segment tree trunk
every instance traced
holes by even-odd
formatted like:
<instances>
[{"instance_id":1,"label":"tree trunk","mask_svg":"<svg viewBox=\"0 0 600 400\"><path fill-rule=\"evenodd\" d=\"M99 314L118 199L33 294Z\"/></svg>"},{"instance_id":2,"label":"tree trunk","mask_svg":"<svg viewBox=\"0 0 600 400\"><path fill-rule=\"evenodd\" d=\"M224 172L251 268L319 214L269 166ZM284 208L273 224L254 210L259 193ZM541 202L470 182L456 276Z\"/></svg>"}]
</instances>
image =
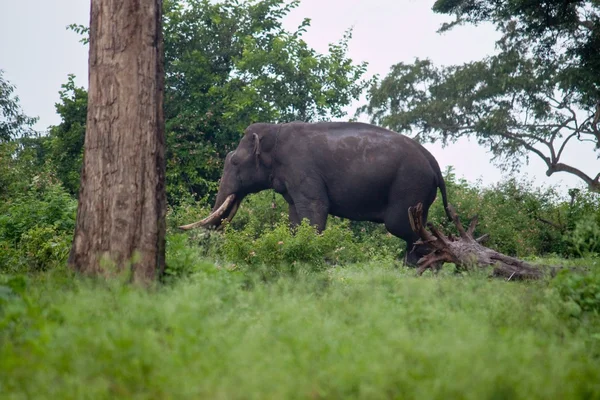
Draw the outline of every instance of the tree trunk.
<instances>
[{"instance_id":1,"label":"tree trunk","mask_svg":"<svg viewBox=\"0 0 600 400\"><path fill-rule=\"evenodd\" d=\"M131 266L133 281L148 283L163 271L165 262L165 217L166 213L165 176L165 148L163 104L164 81L162 24L162 0L91 0L91 11L89 53L89 95L84 157L74 240L69 259L69 265L76 270L88 274L107 274L107 266L112 264L120 270Z\"/></svg>"}]
</instances>

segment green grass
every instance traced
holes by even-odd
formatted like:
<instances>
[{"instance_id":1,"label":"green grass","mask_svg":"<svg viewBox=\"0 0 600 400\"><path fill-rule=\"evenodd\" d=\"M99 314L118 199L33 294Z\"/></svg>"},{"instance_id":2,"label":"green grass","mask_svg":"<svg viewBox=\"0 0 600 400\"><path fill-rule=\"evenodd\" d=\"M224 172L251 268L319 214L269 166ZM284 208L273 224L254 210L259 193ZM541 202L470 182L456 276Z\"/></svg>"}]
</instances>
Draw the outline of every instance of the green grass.
<instances>
[{"instance_id":1,"label":"green grass","mask_svg":"<svg viewBox=\"0 0 600 400\"><path fill-rule=\"evenodd\" d=\"M547 283L521 283L487 279L484 275L456 276L445 271L441 275L416 278L412 271L379 265L358 265L312 273L309 268L263 282L264 275L240 271L228 271L200 261L193 276L147 291L114 281L89 281L58 271L31 277L25 289L20 289L18 280L12 282L14 294L0 292L0 340L0 392L5 399L114 399L316 399L320 398L411 399L600 399L600 317L592 312L570 317L569 307Z\"/></svg>"}]
</instances>

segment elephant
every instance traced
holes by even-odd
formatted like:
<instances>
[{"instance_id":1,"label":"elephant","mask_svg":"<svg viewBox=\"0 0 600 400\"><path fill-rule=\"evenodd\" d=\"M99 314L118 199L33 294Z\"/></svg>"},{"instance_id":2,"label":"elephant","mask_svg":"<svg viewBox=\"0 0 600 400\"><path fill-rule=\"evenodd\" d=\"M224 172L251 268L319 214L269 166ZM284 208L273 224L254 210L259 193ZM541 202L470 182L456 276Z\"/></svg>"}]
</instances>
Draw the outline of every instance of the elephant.
<instances>
[{"instance_id":1,"label":"elephant","mask_svg":"<svg viewBox=\"0 0 600 400\"><path fill-rule=\"evenodd\" d=\"M429 210L440 188L444 207L449 218L446 188L439 166L432 154L416 141L402 134L366 123L354 122L320 122L314 123L292 122L278 124L254 123L247 128L236 149L227 154L215 204L209 216L200 221L179 227L184 230L200 227L219 228L223 221L232 221L244 196L270 188L281 194L289 206L289 218L291 226L296 226L305 218L321 232L325 229L328 215L359 221L370 221L384 224L388 232L406 241L407 247L405 262L414 266L423 255L422 246L414 247L418 237L411 227L408 211L409 207L422 203L424 224Z\"/></svg>"}]
</instances>

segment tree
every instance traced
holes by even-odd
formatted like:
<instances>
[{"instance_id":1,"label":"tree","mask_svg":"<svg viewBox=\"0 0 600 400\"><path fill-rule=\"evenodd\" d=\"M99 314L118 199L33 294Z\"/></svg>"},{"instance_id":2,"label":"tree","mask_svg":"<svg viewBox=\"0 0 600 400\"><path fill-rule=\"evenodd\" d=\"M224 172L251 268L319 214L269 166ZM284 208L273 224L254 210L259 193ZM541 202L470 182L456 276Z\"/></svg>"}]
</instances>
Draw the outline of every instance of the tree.
<instances>
[{"instance_id":1,"label":"tree","mask_svg":"<svg viewBox=\"0 0 600 400\"><path fill-rule=\"evenodd\" d=\"M164 82L162 34L162 0L92 0L89 51L89 92L84 155L74 240L69 258L69 266L83 273L96 274L106 273L104 261L114 262L121 269L131 262L133 281L147 283L164 269L166 196L165 188L163 92Z\"/></svg>"},{"instance_id":2,"label":"tree","mask_svg":"<svg viewBox=\"0 0 600 400\"><path fill-rule=\"evenodd\" d=\"M15 87L3 77L4 72L0 69L0 143L31 135L33 133L32 126L37 122L37 118L28 117L23 112L19 103L19 98L13 95Z\"/></svg>"},{"instance_id":3,"label":"tree","mask_svg":"<svg viewBox=\"0 0 600 400\"><path fill-rule=\"evenodd\" d=\"M20 191L29 183L27 178L40 169L43 157L42 139L31 127L36 123L37 119L27 116L23 111L19 103L19 98L14 95L15 87L8 81L4 79L2 70L0 70L0 202L12 194Z\"/></svg>"},{"instance_id":4,"label":"tree","mask_svg":"<svg viewBox=\"0 0 600 400\"><path fill-rule=\"evenodd\" d=\"M75 86L74 75L69 75L67 83L63 85L60 94L60 102L54 105L63 122L58 125L50 127L46 145L48 156L55 170L58 177L67 191L74 195L78 194L80 180L87 113L88 94L84 88Z\"/></svg>"},{"instance_id":5,"label":"tree","mask_svg":"<svg viewBox=\"0 0 600 400\"><path fill-rule=\"evenodd\" d=\"M497 53L482 60L457 66L436 67L428 60L417 60L412 64L400 63L392 67L390 74L370 87L368 104L359 111L369 113L372 121L399 131L417 130L419 139L426 141L441 140L445 143L466 136L476 137L480 144L490 148L499 165L506 168L517 168L532 154L546 162L548 176L558 172L566 172L577 176L593 191L600 192L600 172L587 173L576 166L563 163L561 158L575 139L589 144L589 149L600 157L600 52L600 5L597 1L529 0L495 1L437 0L433 8L435 12L455 15L455 20L442 26L440 31L447 31L458 24L492 22L503 35L497 43Z\"/></svg>"},{"instance_id":6,"label":"tree","mask_svg":"<svg viewBox=\"0 0 600 400\"><path fill-rule=\"evenodd\" d=\"M286 122L294 120L311 121L344 115L343 108L359 97L367 83L360 79L366 70L366 63L355 65L346 55L350 33L346 34L339 43L330 45L329 54L319 54L302 40L302 35L309 27L310 21L305 19L295 32L287 32L282 26L282 18L300 3L296 0L287 3L282 0L257 0L242 2L235 0L226 0L219 2L170 0L165 2L165 24L166 92L165 108L167 129L167 180L170 203L189 193L202 197L216 193L225 155L236 146L245 128L253 122Z\"/></svg>"},{"instance_id":7,"label":"tree","mask_svg":"<svg viewBox=\"0 0 600 400\"><path fill-rule=\"evenodd\" d=\"M309 20L305 20L293 33L282 28L282 18L298 5L298 1L268 0L237 1L229 0L214 2L203 0L164 0L165 71L166 75L165 108L167 147L167 190L170 204L191 193L199 198L216 194L225 155L236 146L245 128L253 122L286 122L295 120L312 121L345 116L344 108L360 96L368 82L362 79L366 69L366 63L356 64L345 55L351 35L348 31L340 41L330 45L328 54L319 54L302 40L302 35L309 27ZM63 118L60 131L74 133L69 119ZM63 100L63 105L76 109L80 105ZM72 26L78 33L86 33L86 27ZM62 156L70 159L70 151L65 148ZM76 100L77 93L71 91L70 97Z\"/></svg>"}]
</instances>

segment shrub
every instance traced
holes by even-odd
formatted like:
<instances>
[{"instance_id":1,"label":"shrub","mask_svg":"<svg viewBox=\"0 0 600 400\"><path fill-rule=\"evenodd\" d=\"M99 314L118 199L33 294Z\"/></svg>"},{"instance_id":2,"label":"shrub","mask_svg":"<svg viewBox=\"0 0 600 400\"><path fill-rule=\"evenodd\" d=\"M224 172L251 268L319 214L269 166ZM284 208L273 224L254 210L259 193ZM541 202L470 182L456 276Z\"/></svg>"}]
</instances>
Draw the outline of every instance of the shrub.
<instances>
[{"instance_id":1,"label":"shrub","mask_svg":"<svg viewBox=\"0 0 600 400\"><path fill-rule=\"evenodd\" d=\"M214 264L206 260L206 255L200 246L194 246L186 235L182 234L172 234L167 236L165 277L163 279L167 282L171 282L178 278L189 276L196 272L214 270Z\"/></svg>"},{"instance_id":2,"label":"shrub","mask_svg":"<svg viewBox=\"0 0 600 400\"><path fill-rule=\"evenodd\" d=\"M8 241L0 241L0 273L5 272L17 270L20 263L20 254L18 250L14 246L14 244Z\"/></svg>"},{"instance_id":3,"label":"shrub","mask_svg":"<svg viewBox=\"0 0 600 400\"><path fill-rule=\"evenodd\" d=\"M0 247L3 251L0 257L0 272L16 272L22 270L44 270L65 261L67 256L74 229L77 203L50 174L41 174L34 178L25 192L11 198L9 202L0 209Z\"/></svg>"},{"instance_id":4,"label":"shrub","mask_svg":"<svg viewBox=\"0 0 600 400\"><path fill-rule=\"evenodd\" d=\"M289 219L288 216L288 205L281 195L277 195L274 191L268 190L247 197L243 202L235 218L231 223L231 227L238 230L245 229L249 224L256 237L274 229L278 224L287 223Z\"/></svg>"},{"instance_id":5,"label":"shrub","mask_svg":"<svg viewBox=\"0 0 600 400\"><path fill-rule=\"evenodd\" d=\"M168 206L167 215L167 227L169 232L176 231L178 226L199 220L207 216L210 212L210 207L203 201L196 201L188 197L180 200L179 205L173 206Z\"/></svg>"},{"instance_id":6,"label":"shrub","mask_svg":"<svg viewBox=\"0 0 600 400\"><path fill-rule=\"evenodd\" d=\"M577 222L573 231L568 237L568 240L571 245L572 251L579 256L584 257L600 254L600 224L591 216L589 217L585 217Z\"/></svg>"},{"instance_id":7,"label":"shrub","mask_svg":"<svg viewBox=\"0 0 600 400\"><path fill-rule=\"evenodd\" d=\"M3 398L194 399L296 399L305 398L382 399L595 399L600 398L598 316L590 313L586 319L565 318L557 292L545 290L542 283L510 283L478 277L414 278L414 273L364 264L313 274L246 285L242 274L231 272L200 273L171 285L148 290L113 279L102 281L57 275L55 270L34 278L4 281L0 275L0 385Z\"/></svg>"},{"instance_id":8,"label":"shrub","mask_svg":"<svg viewBox=\"0 0 600 400\"><path fill-rule=\"evenodd\" d=\"M593 312L600 313L600 267L596 266L587 273L583 274L567 270L562 270L552 282L553 287L555 287L566 304L568 312L573 316L578 316L583 312Z\"/></svg>"},{"instance_id":9,"label":"shrub","mask_svg":"<svg viewBox=\"0 0 600 400\"><path fill-rule=\"evenodd\" d=\"M274 229L258 236L254 230L257 224L248 224L246 228L240 231L227 227L222 248L223 256L227 261L249 265L263 264L270 265L293 264L297 263L313 265L317 269L321 269L328 264L346 264L366 260L366 254L362 252L358 244L354 239L347 221L336 224L332 224L321 234L316 234L315 228L309 225L309 221L305 220L292 232L287 222L278 222Z\"/></svg>"},{"instance_id":10,"label":"shrub","mask_svg":"<svg viewBox=\"0 0 600 400\"><path fill-rule=\"evenodd\" d=\"M54 265L66 262L70 248L71 240L71 234L61 231L54 226L36 226L29 230L21 236L19 247L27 265L31 271L37 271L44 270Z\"/></svg>"}]
</instances>

